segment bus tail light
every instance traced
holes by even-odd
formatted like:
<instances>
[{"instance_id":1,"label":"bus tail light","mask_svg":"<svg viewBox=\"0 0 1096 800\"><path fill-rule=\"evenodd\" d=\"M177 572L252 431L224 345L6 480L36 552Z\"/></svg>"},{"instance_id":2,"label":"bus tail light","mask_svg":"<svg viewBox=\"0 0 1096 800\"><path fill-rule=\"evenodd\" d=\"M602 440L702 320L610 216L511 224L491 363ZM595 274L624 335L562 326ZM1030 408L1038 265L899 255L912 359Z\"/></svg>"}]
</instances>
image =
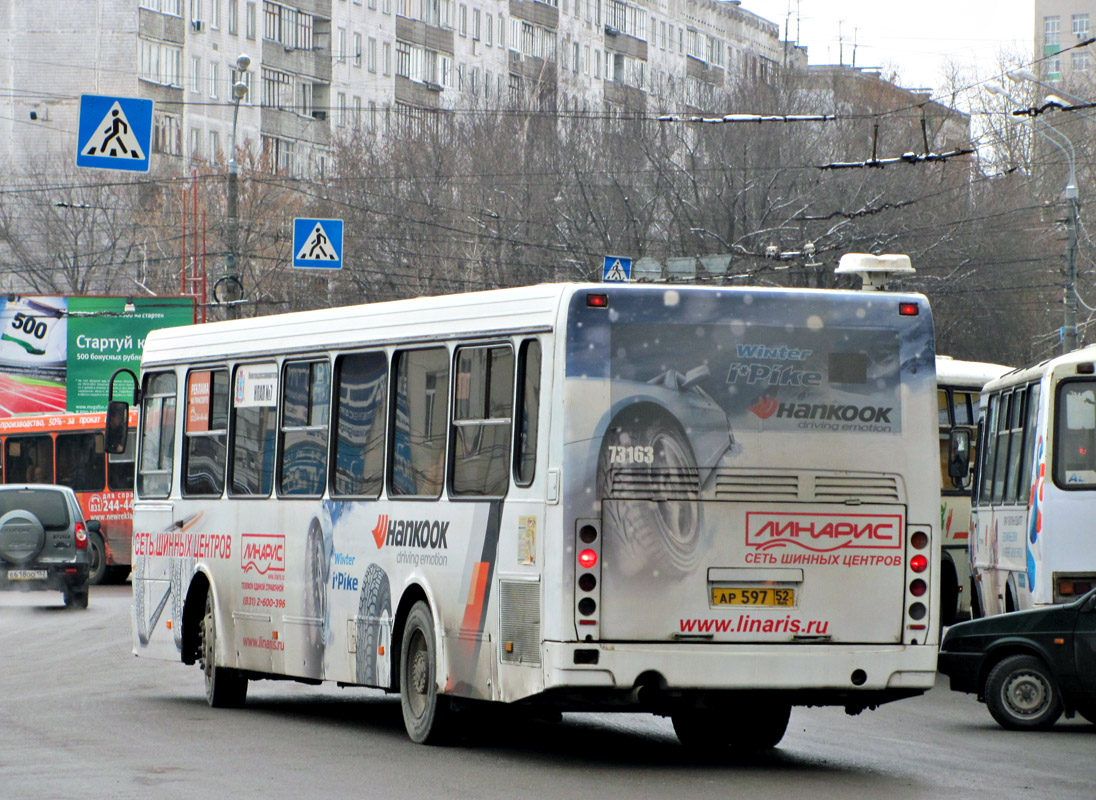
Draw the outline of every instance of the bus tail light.
<instances>
[{"instance_id":1,"label":"bus tail light","mask_svg":"<svg viewBox=\"0 0 1096 800\"><path fill-rule=\"evenodd\" d=\"M917 578L910 583L909 589L911 594L915 597L921 597L927 592L927 585L924 580Z\"/></svg>"},{"instance_id":2,"label":"bus tail light","mask_svg":"<svg viewBox=\"0 0 1096 800\"><path fill-rule=\"evenodd\" d=\"M919 316L919 304L915 302L899 302L899 314L903 316Z\"/></svg>"},{"instance_id":3,"label":"bus tail light","mask_svg":"<svg viewBox=\"0 0 1096 800\"><path fill-rule=\"evenodd\" d=\"M593 629L598 625L598 616L600 600L600 534L599 523L595 521L581 521L577 522L576 543L575 609L577 626L585 631L579 634L581 638L589 641L595 638Z\"/></svg>"},{"instance_id":4,"label":"bus tail light","mask_svg":"<svg viewBox=\"0 0 1096 800\"><path fill-rule=\"evenodd\" d=\"M83 523L77 522L75 526L75 547L79 550L83 550L87 548L88 542L87 532Z\"/></svg>"},{"instance_id":5,"label":"bus tail light","mask_svg":"<svg viewBox=\"0 0 1096 800\"><path fill-rule=\"evenodd\" d=\"M919 554L911 557L909 564L911 570L916 573L922 573L928 568L928 559L923 555Z\"/></svg>"}]
</instances>

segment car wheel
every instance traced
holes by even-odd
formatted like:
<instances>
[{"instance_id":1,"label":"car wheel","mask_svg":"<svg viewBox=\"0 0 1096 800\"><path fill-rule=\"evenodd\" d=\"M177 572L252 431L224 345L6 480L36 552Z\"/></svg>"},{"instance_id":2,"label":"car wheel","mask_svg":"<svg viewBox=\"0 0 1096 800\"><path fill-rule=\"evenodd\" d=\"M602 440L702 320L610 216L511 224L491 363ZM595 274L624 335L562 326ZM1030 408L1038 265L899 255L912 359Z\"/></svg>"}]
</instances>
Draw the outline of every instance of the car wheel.
<instances>
[{"instance_id":1,"label":"car wheel","mask_svg":"<svg viewBox=\"0 0 1096 800\"><path fill-rule=\"evenodd\" d=\"M104 582L110 570L107 564L105 544L100 534L90 533L88 537L88 547L89 569L88 582L92 585L98 585Z\"/></svg>"},{"instance_id":2,"label":"car wheel","mask_svg":"<svg viewBox=\"0 0 1096 800\"><path fill-rule=\"evenodd\" d=\"M692 749L707 752L721 752L728 749L737 752L756 752L775 748L782 739L789 724L791 707L788 703L750 703L739 707L722 710L691 710L675 713L670 717L679 742Z\"/></svg>"},{"instance_id":3,"label":"car wheel","mask_svg":"<svg viewBox=\"0 0 1096 800\"><path fill-rule=\"evenodd\" d=\"M200 630L200 662L204 675L207 702L213 708L238 708L243 706L246 699L248 684L247 678L234 669L217 666L215 657L217 632L212 591L207 590L204 613Z\"/></svg>"},{"instance_id":4,"label":"car wheel","mask_svg":"<svg viewBox=\"0 0 1096 800\"><path fill-rule=\"evenodd\" d=\"M366 685L387 687L390 683L390 676L380 674L379 648L384 641L383 626L391 617L391 595L389 577L379 565L371 562L366 569L362 584L356 623L356 666L357 682Z\"/></svg>"},{"instance_id":5,"label":"car wheel","mask_svg":"<svg viewBox=\"0 0 1096 800\"><path fill-rule=\"evenodd\" d=\"M630 499L620 500L609 498L614 454L626 452L635 468L650 470L655 481L661 480L676 486L691 481L697 465L691 446L681 428L663 415L646 408L626 410L616 418L603 439L598 464L598 497L602 499L607 531L619 548L620 568L626 575L658 572L678 575L690 573L698 565L703 554L703 530L700 504L690 499L668 500L656 503Z\"/></svg>"},{"instance_id":6,"label":"car wheel","mask_svg":"<svg viewBox=\"0 0 1096 800\"><path fill-rule=\"evenodd\" d=\"M447 696L438 696L436 687L437 660L436 645L432 615L426 603L419 600L412 608L408 616L402 639L400 667L400 694L402 714L407 732L412 741L422 744L436 744L444 741L449 731L449 719L451 712Z\"/></svg>"},{"instance_id":7,"label":"car wheel","mask_svg":"<svg viewBox=\"0 0 1096 800\"><path fill-rule=\"evenodd\" d=\"M1005 658L992 668L986 681L985 694L987 705L994 719L1004 728L1011 730L1037 730L1050 729L1061 715L1063 707L1059 691L1049 670L1041 659L1028 655L1016 655Z\"/></svg>"},{"instance_id":8,"label":"car wheel","mask_svg":"<svg viewBox=\"0 0 1096 800\"><path fill-rule=\"evenodd\" d=\"M86 587L81 590L67 589L63 591L63 599L66 607L82 609L87 609L89 600L89 589Z\"/></svg>"}]
</instances>

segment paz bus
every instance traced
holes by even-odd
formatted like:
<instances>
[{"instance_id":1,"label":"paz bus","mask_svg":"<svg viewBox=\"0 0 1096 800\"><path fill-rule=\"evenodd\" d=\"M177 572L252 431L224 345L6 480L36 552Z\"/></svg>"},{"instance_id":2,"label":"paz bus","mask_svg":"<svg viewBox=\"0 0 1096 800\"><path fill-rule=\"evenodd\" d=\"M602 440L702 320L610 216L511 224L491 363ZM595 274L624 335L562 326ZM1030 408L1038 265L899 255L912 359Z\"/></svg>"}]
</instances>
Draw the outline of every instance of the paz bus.
<instances>
[{"instance_id":1,"label":"paz bus","mask_svg":"<svg viewBox=\"0 0 1096 800\"><path fill-rule=\"evenodd\" d=\"M121 452L107 454L104 445L105 413L61 413L0 419L0 483L56 483L73 489L86 518L100 520L100 531L88 533L89 582L95 584L110 580L124 579L130 570L132 506L135 465L136 410L124 429L123 446Z\"/></svg>"},{"instance_id":2,"label":"paz bus","mask_svg":"<svg viewBox=\"0 0 1096 800\"><path fill-rule=\"evenodd\" d=\"M681 742L696 748L773 748L785 733L792 705L834 705L852 713L923 693L935 684L940 545L933 326L928 302L921 295L850 291L611 284L557 284L345 307L153 331L146 340L137 394L141 409L134 516L133 641L135 654L200 664L210 705L243 706L250 681L278 678L374 687L398 694L408 735L416 742L439 742L478 700L560 710L633 710L669 716ZM121 444L120 432L108 428L108 450Z\"/></svg>"},{"instance_id":3,"label":"paz bus","mask_svg":"<svg viewBox=\"0 0 1096 800\"><path fill-rule=\"evenodd\" d=\"M971 617L973 587L969 544L971 516L971 475L977 450L969 446L964 469L956 470L951 466L952 430L965 430L973 442L978 421L979 393L987 382L1009 371L1009 367L989 363L958 360L938 354L936 361L938 392L941 487L941 523L942 547L940 612L942 624L947 625Z\"/></svg>"},{"instance_id":4,"label":"paz bus","mask_svg":"<svg viewBox=\"0 0 1096 800\"><path fill-rule=\"evenodd\" d=\"M1096 542L1090 532L1096 509L1096 347L1090 346L1002 376L984 386L981 399L981 447L974 478L972 560L979 609L986 615L1074 601L1096 585Z\"/></svg>"}]
</instances>

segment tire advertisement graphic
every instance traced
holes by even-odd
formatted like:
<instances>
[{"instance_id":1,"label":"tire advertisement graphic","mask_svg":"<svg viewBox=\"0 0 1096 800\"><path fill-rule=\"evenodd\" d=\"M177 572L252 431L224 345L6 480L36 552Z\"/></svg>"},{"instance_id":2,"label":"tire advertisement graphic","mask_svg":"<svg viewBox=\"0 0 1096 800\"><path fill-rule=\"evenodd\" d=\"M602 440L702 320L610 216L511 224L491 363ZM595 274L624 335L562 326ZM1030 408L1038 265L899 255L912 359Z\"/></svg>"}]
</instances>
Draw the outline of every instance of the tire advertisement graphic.
<instances>
[{"instance_id":1,"label":"tire advertisement graphic","mask_svg":"<svg viewBox=\"0 0 1096 800\"><path fill-rule=\"evenodd\" d=\"M392 616L390 583L387 573L375 563L370 563L365 570L360 597L356 625L356 677L358 683L375 686L387 686L391 684L388 657L380 655L380 647L389 645L388 630Z\"/></svg>"},{"instance_id":2,"label":"tire advertisement graphic","mask_svg":"<svg viewBox=\"0 0 1096 800\"><path fill-rule=\"evenodd\" d=\"M689 500L670 500L657 503L607 500L603 501L603 521L607 530L617 537L617 567L623 575L655 574L668 575L690 573L698 564L702 553L707 549L702 525L700 504ZM608 497L613 463L623 459L619 453L638 453L645 469L674 478L694 474L698 464L682 428L667 416L648 407L640 407L620 413L604 437L598 461L598 497Z\"/></svg>"},{"instance_id":3,"label":"tire advertisement graphic","mask_svg":"<svg viewBox=\"0 0 1096 800\"><path fill-rule=\"evenodd\" d=\"M309 628L303 652L305 673L311 677L322 677L324 670L324 653L329 623L328 600L327 592L331 557L331 541L320 518L313 518L309 526L307 537L305 565L305 617L315 621Z\"/></svg>"}]
</instances>

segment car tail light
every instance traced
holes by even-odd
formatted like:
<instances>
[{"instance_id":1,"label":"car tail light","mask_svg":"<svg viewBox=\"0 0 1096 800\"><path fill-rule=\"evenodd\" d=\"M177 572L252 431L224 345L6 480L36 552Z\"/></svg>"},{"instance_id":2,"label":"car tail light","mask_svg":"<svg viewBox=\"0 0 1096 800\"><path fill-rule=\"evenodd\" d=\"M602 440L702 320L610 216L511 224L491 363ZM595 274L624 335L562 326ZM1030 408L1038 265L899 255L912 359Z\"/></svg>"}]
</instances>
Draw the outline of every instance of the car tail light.
<instances>
[{"instance_id":1,"label":"car tail light","mask_svg":"<svg viewBox=\"0 0 1096 800\"><path fill-rule=\"evenodd\" d=\"M911 557L909 564L912 571L918 573L924 572L928 566L928 559L923 555L919 554Z\"/></svg>"},{"instance_id":2,"label":"car tail light","mask_svg":"<svg viewBox=\"0 0 1096 800\"><path fill-rule=\"evenodd\" d=\"M76 549L81 550L86 549L88 544L88 536L84 524L78 522L75 526L75 543Z\"/></svg>"}]
</instances>

